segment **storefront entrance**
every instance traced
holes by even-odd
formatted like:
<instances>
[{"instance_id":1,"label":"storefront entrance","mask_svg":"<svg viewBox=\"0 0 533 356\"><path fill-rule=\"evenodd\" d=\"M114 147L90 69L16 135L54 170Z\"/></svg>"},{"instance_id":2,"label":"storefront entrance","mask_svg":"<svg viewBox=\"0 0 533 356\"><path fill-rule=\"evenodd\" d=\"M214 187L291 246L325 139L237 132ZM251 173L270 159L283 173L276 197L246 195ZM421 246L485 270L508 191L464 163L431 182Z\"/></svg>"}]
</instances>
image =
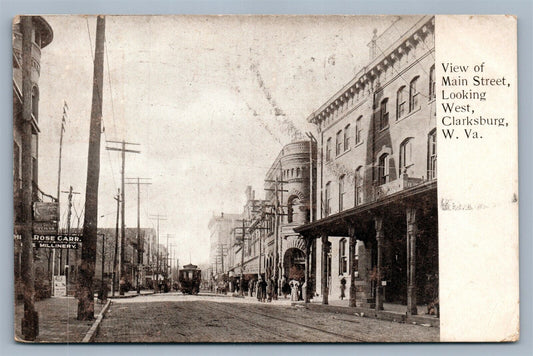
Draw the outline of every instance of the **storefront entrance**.
<instances>
[{"instance_id":1,"label":"storefront entrance","mask_svg":"<svg viewBox=\"0 0 533 356\"><path fill-rule=\"evenodd\" d=\"M297 248L289 248L285 253L283 261L283 273L289 280L293 279L303 281L305 274L305 253L301 250Z\"/></svg>"}]
</instances>

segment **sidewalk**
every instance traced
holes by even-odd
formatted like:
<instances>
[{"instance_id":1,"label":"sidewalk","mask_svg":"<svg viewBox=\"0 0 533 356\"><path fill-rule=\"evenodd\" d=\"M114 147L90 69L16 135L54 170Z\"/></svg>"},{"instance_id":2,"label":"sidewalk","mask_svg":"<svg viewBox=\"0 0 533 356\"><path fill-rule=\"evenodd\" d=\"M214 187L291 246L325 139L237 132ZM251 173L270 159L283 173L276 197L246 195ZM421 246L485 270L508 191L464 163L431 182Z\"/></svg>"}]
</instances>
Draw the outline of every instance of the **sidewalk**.
<instances>
[{"instance_id":1,"label":"sidewalk","mask_svg":"<svg viewBox=\"0 0 533 356\"><path fill-rule=\"evenodd\" d=\"M78 301L73 297L53 297L35 302L35 307L39 315L39 334L34 342L49 343L80 343L93 324L94 320L88 321L77 321L77 309ZM15 306L14 324L15 328L14 333L16 341L24 342L21 330L21 320L23 316L24 308L22 304ZM94 316L97 317L103 306L95 299L95 309Z\"/></svg>"},{"instance_id":2,"label":"sidewalk","mask_svg":"<svg viewBox=\"0 0 533 356\"><path fill-rule=\"evenodd\" d=\"M293 302L293 305L299 305L311 310L333 312L351 314L357 314L361 316L366 317L403 323L410 323L436 327L440 327L440 319L433 315L429 315L426 313L427 307L423 305L418 305L418 315L408 316L406 312L406 306L404 305L389 303L383 303L383 310L377 310L360 306L353 308L349 307L349 300L329 300L329 305L323 305L321 297L315 297L309 304L305 304L303 301Z\"/></svg>"},{"instance_id":3,"label":"sidewalk","mask_svg":"<svg viewBox=\"0 0 533 356\"><path fill-rule=\"evenodd\" d=\"M329 300L329 305L323 305L321 297L314 297L308 305L302 301L292 302L289 298L285 299L282 297L265 304L280 305L295 306L321 312L328 312L354 315L355 314L365 317L391 321L402 323L409 323L436 327L440 327L440 319L432 315L426 315L427 307L423 305L418 305L418 315L410 316L406 316L406 306L398 304L384 303L384 310L378 311L374 309L361 307L349 308L349 299L339 300ZM254 301L259 303L255 297L249 297L246 295L244 299L250 302Z\"/></svg>"}]
</instances>

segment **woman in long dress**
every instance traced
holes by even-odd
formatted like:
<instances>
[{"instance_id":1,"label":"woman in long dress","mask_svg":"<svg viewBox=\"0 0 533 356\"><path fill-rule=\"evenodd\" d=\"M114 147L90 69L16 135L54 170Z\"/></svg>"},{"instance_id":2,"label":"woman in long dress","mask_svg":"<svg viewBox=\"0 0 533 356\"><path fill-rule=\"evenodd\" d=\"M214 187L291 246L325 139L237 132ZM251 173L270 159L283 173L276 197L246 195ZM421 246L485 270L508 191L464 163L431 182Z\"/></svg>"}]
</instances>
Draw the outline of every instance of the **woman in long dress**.
<instances>
[{"instance_id":1,"label":"woman in long dress","mask_svg":"<svg viewBox=\"0 0 533 356\"><path fill-rule=\"evenodd\" d=\"M291 288L291 301L298 301L299 282L298 281L293 279L289 284Z\"/></svg>"}]
</instances>

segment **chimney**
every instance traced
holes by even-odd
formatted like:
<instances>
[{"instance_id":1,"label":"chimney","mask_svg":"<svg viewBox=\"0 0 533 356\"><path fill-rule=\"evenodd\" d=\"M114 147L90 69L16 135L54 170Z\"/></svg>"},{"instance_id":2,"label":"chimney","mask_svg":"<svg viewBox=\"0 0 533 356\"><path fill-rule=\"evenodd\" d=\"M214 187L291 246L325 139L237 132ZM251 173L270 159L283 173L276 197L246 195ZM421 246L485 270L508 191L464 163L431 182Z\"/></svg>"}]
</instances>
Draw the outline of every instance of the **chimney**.
<instances>
[{"instance_id":1,"label":"chimney","mask_svg":"<svg viewBox=\"0 0 533 356\"><path fill-rule=\"evenodd\" d=\"M373 60L377 55L377 29L374 29L373 32L373 36L370 45L370 60Z\"/></svg>"},{"instance_id":2,"label":"chimney","mask_svg":"<svg viewBox=\"0 0 533 356\"><path fill-rule=\"evenodd\" d=\"M252 188L251 186L247 186L245 192L247 201L251 200L252 196Z\"/></svg>"}]
</instances>

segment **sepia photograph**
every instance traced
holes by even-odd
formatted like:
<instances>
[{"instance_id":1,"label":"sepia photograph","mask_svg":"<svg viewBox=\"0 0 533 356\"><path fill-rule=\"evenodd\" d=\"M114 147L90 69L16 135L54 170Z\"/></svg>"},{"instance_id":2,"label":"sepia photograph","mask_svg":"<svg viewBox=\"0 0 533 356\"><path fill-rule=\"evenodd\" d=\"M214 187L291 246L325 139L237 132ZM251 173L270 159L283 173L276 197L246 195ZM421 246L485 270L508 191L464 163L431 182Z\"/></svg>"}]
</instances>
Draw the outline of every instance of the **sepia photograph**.
<instances>
[{"instance_id":1,"label":"sepia photograph","mask_svg":"<svg viewBox=\"0 0 533 356\"><path fill-rule=\"evenodd\" d=\"M148 16L88 15L15 16L12 23L13 103L14 335L16 342L47 343L311 343L440 342L439 255L439 225L437 189L437 90L435 50L435 16L181 15Z\"/></svg>"}]
</instances>

